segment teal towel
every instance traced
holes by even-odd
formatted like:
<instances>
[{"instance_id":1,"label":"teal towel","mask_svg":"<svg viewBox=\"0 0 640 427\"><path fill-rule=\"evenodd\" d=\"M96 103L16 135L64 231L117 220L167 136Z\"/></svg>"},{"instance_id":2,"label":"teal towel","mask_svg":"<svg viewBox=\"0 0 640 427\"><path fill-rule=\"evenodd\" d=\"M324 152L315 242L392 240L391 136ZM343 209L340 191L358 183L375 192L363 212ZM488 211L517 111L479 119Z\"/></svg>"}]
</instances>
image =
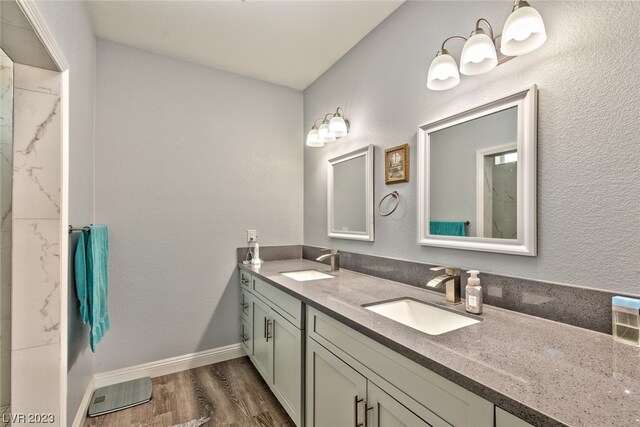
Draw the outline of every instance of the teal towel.
<instances>
[{"instance_id":1,"label":"teal towel","mask_svg":"<svg viewBox=\"0 0 640 427\"><path fill-rule=\"evenodd\" d=\"M78 243L75 260L76 287L80 304L81 317L84 323L89 323L91 327L90 342L91 348L94 353L96 346L110 327L108 312L108 228L104 225L90 226L90 232L83 231Z\"/></svg>"},{"instance_id":2,"label":"teal towel","mask_svg":"<svg viewBox=\"0 0 640 427\"><path fill-rule=\"evenodd\" d=\"M79 302L79 308L82 321L85 325L89 323L89 304L87 284L86 257L85 235L86 231L82 231L79 235L78 243L76 248L74 265L75 271L75 279L76 291Z\"/></svg>"},{"instance_id":3,"label":"teal towel","mask_svg":"<svg viewBox=\"0 0 640 427\"><path fill-rule=\"evenodd\" d=\"M460 236L466 236L465 227L465 223L461 221L459 222L437 221L430 221L430 234L433 235Z\"/></svg>"}]
</instances>

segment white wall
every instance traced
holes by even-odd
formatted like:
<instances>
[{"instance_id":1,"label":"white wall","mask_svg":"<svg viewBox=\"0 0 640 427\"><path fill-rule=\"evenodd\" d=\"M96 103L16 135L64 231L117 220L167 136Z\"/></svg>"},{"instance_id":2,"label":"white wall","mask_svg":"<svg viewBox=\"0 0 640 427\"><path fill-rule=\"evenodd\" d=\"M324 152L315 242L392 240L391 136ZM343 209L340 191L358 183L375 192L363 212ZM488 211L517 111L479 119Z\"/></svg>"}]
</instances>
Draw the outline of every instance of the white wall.
<instances>
[{"instance_id":1,"label":"white wall","mask_svg":"<svg viewBox=\"0 0 640 427\"><path fill-rule=\"evenodd\" d=\"M239 300L235 248L246 244L246 229L257 229L260 242L266 245L302 244L303 191L302 92L214 70L110 42L98 40L96 100L96 221L110 226L110 307L111 329L97 348L95 359L96 372L111 370L239 342Z\"/></svg>"},{"instance_id":2,"label":"white wall","mask_svg":"<svg viewBox=\"0 0 640 427\"><path fill-rule=\"evenodd\" d=\"M469 33L476 19L483 16L500 28L510 12L510 0L493 2L406 2L304 92L305 129L309 130L314 120L342 105L352 126L350 135L322 149L305 149L305 244L340 248L345 250L437 264L445 264L522 277L639 293L640 215L639 120L640 60L637 27L640 16L640 2L534 2L545 21L549 40L539 51L513 60L480 77L463 77L458 88L440 93L426 90L426 76L429 64L445 37ZM421 125L526 88L535 83L539 85L538 190L538 218L539 256L533 258L417 246L416 199L416 129ZM326 160L369 143L376 144L375 200L396 189L403 200L396 214L384 219L376 215L376 241L372 243L332 239L326 237ZM384 186L383 149L405 143L411 144L411 182ZM454 42L447 46L457 58L462 46Z\"/></svg>"},{"instance_id":3,"label":"white wall","mask_svg":"<svg viewBox=\"0 0 640 427\"><path fill-rule=\"evenodd\" d=\"M86 2L82 1L58 1L36 0L37 6L51 32L69 64L69 85L70 89L69 112L69 223L75 225L86 225L94 222L94 173L93 169L94 127L95 45L95 38ZM77 299L74 289L72 260L77 236L73 235L69 245L70 255L69 259L68 308L68 399L67 404L69 420L73 420L85 391L93 373L92 355L88 346L88 328L83 326L78 315Z\"/></svg>"}]
</instances>

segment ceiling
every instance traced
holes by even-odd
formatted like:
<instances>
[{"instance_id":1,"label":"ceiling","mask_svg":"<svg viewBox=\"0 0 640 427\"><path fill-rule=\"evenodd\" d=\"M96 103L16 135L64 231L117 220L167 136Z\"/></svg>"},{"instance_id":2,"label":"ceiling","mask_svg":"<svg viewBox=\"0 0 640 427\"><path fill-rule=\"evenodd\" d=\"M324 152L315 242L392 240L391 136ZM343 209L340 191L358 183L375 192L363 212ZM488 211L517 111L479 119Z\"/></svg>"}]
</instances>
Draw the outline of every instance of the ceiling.
<instances>
[{"instance_id":1,"label":"ceiling","mask_svg":"<svg viewBox=\"0 0 640 427\"><path fill-rule=\"evenodd\" d=\"M202 65L298 89L304 89L329 68L368 33L404 2L402 1L299 1L227 0L191 1L183 0L161 1L142 1L88 0L89 8L95 31L98 37Z\"/></svg>"}]
</instances>

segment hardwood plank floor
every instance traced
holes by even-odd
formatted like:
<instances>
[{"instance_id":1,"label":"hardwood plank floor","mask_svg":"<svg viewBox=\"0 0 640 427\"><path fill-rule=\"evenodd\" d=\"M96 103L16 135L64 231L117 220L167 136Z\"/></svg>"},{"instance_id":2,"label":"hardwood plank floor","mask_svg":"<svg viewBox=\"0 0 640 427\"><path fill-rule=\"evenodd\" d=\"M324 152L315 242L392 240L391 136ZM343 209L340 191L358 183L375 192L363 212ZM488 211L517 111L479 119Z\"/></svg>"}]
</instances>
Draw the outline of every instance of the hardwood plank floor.
<instances>
[{"instance_id":1,"label":"hardwood plank floor","mask_svg":"<svg viewBox=\"0 0 640 427\"><path fill-rule=\"evenodd\" d=\"M294 427L294 424L247 357L244 357L152 379L153 387L152 400L148 403L114 413L87 419L84 427L123 427L127 426L152 427L167 427L203 417L212 417L204 426L263 427Z\"/></svg>"}]
</instances>

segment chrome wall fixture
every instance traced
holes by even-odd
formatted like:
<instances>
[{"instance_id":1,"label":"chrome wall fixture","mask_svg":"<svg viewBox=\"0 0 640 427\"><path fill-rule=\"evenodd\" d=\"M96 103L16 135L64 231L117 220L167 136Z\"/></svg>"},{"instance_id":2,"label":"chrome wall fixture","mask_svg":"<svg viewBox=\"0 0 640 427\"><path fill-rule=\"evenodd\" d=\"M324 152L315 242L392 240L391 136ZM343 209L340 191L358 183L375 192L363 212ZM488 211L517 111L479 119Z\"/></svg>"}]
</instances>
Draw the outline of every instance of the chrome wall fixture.
<instances>
[{"instance_id":1,"label":"chrome wall fixture","mask_svg":"<svg viewBox=\"0 0 640 427\"><path fill-rule=\"evenodd\" d=\"M344 118L344 112L341 107L337 107L336 112L327 114L322 118L317 119L313 125L307 136L306 143L307 146L316 148L323 147L325 143L333 142L337 139L347 135L350 127L349 121ZM320 125L318 127L318 121L322 121Z\"/></svg>"},{"instance_id":2,"label":"chrome wall fixture","mask_svg":"<svg viewBox=\"0 0 640 427\"><path fill-rule=\"evenodd\" d=\"M427 87L432 90L439 91L450 89L458 85L460 81L460 73L471 76L483 74L490 71L499 64L496 40L500 38L500 53L505 56L500 62L504 62L512 57L527 54L537 49L547 40L546 31L541 15L526 0L514 0L512 12L504 24L502 34L494 37L494 31L489 21L483 18L478 19L474 29L468 38L461 36L453 36L445 39L430 66L427 81ZM452 39L466 40L461 54L459 71L455 60L445 48L445 44ZM481 26L483 22L489 30L489 36Z\"/></svg>"}]
</instances>

